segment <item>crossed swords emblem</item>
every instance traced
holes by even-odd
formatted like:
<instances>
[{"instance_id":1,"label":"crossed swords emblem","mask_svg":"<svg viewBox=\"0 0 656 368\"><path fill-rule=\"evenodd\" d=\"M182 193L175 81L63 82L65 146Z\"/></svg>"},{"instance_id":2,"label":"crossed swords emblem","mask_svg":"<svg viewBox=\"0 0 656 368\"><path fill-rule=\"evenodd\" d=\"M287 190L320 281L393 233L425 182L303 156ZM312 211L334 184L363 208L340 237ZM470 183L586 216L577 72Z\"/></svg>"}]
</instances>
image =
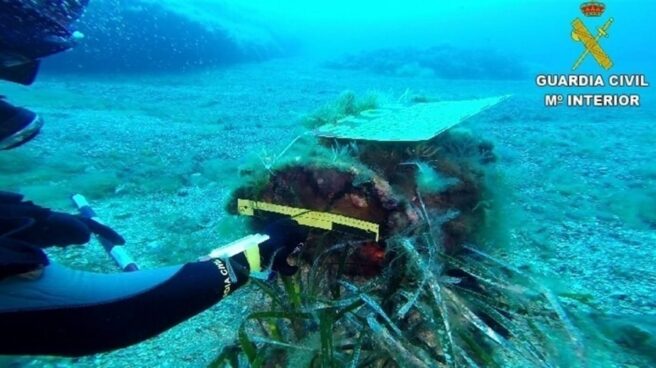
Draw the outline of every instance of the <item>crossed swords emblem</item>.
<instances>
[{"instance_id":1,"label":"crossed swords emblem","mask_svg":"<svg viewBox=\"0 0 656 368\"><path fill-rule=\"evenodd\" d=\"M593 36L579 18L577 18L572 22L573 30L571 35L574 41L580 42L584 45L585 49L576 61L572 69L573 70L577 69L590 53L601 67L607 70L613 66L613 63L610 58L601 47L599 41L600 37L608 37L608 30L614 21L613 18L608 19L598 30L597 36Z\"/></svg>"}]
</instances>

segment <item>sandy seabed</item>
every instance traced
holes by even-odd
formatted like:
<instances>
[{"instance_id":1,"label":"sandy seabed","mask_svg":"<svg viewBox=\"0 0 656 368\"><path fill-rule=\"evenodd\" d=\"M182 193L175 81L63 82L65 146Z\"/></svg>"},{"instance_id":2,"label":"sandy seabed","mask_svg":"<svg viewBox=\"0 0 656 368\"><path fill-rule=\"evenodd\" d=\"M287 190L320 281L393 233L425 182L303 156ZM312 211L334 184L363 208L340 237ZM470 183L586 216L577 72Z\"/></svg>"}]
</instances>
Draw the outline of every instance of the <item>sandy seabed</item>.
<instances>
[{"instance_id":1,"label":"sandy seabed","mask_svg":"<svg viewBox=\"0 0 656 368\"><path fill-rule=\"evenodd\" d=\"M510 101L467 122L464 126L493 141L499 158L498 171L512 190L506 194L510 244L497 256L558 286L590 299L598 310L625 318L641 318L656 311L656 168L654 152L656 113L652 96L644 96L641 109L547 109L533 81L447 81L423 77L397 77L323 68L314 63L289 59L181 75L60 76L45 75L31 88L3 85L2 91L12 102L38 111L47 122L42 134L28 146L0 156L0 187L24 192L42 205L73 212L67 196L77 191L88 195L98 213L127 239L129 250L144 269L193 260L217 246L245 235L235 219L226 215L225 206L240 163L249 155L277 152L304 130L298 121L305 114L329 102L348 89L360 94L374 91L396 99L408 90L440 99L461 99L512 94ZM205 367L235 335L242 317L267 301L248 286L211 309L149 341L114 352L76 359L40 358L8 358L0 363L16 366L137 367ZM52 250L52 258L71 267L101 272L117 272L113 264L95 241L87 246ZM629 354L618 354L617 365L643 365L642 360Z\"/></svg>"}]
</instances>

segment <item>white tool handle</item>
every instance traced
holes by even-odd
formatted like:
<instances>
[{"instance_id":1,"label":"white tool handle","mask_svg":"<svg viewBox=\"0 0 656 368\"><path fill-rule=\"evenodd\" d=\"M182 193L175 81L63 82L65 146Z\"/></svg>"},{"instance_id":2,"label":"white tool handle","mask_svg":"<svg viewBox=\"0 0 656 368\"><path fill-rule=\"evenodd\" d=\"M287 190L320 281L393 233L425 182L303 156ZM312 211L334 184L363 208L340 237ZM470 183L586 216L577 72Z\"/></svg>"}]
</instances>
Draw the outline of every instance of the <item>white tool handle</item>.
<instances>
[{"instance_id":1,"label":"white tool handle","mask_svg":"<svg viewBox=\"0 0 656 368\"><path fill-rule=\"evenodd\" d=\"M247 249L260 244L270 239L269 235L261 234L252 234L245 237L232 242L222 246L215 249L209 253L208 257L213 258L218 258L231 257L239 253L243 252Z\"/></svg>"}]
</instances>

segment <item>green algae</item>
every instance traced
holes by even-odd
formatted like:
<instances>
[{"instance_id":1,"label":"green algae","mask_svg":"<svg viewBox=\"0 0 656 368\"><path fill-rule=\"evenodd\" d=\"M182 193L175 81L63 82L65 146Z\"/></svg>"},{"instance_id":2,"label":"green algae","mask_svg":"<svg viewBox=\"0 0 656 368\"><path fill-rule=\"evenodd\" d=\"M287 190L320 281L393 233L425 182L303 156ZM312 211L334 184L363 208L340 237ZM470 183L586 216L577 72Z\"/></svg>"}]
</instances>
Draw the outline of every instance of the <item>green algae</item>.
<instances>
[{"instance_id":1,"label":"green algae","mask_svg":"<svg viewBox=\"0 0 656 368\"><path fill-rule=\"evenodd\" d=\"M322 107L304 118L304 125L309 128L316 128L323 125L336 123L341 119L351 115L357 115L362 112L368 110L373 109L379 106L381 98L379 94L374 93L370 93L362 97L357 97L353 91L344 91L335 101Z\"/></svg>"}]
</instances>

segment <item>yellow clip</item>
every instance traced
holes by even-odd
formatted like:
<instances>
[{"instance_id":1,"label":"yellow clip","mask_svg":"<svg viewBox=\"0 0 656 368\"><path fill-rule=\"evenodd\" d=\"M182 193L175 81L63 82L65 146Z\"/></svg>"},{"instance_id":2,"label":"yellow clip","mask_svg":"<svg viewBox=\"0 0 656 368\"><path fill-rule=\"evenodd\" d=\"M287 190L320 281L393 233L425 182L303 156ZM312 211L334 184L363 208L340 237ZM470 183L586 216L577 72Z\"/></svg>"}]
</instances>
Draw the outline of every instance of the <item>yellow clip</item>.
<instances>
[{"instance_id":1,"label":"yellow clip","mask_svg":"<svg viewBox=\"0 0 656 368\"><path fill-rule=\"evenodd\" d=\"M243 199L238 199L238 211L241 215L254 216L256 210L286 215L290 216L300 224L311 227L328 230L333 230L333 225L336 224L358 229L367 232L373 233L377 242L379 239L379 225L374 223L345 216L299 208L297 208Z\"/></svg>"}]
</instances>

